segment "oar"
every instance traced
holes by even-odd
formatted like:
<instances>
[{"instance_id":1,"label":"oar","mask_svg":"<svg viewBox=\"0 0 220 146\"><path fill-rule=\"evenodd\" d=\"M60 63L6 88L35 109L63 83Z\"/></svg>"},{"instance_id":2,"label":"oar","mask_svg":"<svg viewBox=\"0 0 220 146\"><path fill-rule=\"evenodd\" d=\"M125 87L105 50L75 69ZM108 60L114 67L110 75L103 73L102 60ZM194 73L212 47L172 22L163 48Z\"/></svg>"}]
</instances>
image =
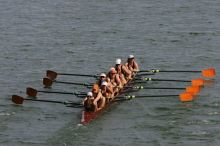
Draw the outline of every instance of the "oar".
<instances>
[{"instance_id":1,"label":"oar","mask_svg":"<svg viewBox=\"0 0 220 146\"><path fill-rule=\"evenodd\" d=\"M57 83L68 84L76 85L80 85L88 87L89 87L93 86L91 84L83 83L69 82L59 81L53 80L47 77L46 77L44 78L43 79L43 85L44 83L45 87L49 87L52 86L53 82Z\"/></svg>"},{"instance_id":2,"label":"oar","mask_svg":"<svg viewBox=\"0 0 220 146\"><path fill-rule=\"evenodd\" d=\"M99 76L97 75L93 75L85 74L81 74L67 73L58 73L54 71L50 70L47 70L46 74L47 76L48 77L53 80L56 79L57 75L61 75L72 76L79 76L88 77L92 77L96 78Z\"/></svg>"},{"instance_id":3,"label":"oar","mask_svg":"<svg viewBox=\"0 0 220 146\"><path fill-rule=\"evenodd\" d=\"M186 92L191 93L194 95L198 94L200 91L200 87L198 86L189 86L185 88L170 87L152 87L138 86L128 86L125 88L139 89L137 90L146 89L163 89L178 90L186 90Z\"/></svg>"},{"instance_id":4,"label":"oar","mask_svg":"<svg viewBox=\"0 0 220 146\"><path fill-rule=\"evenodd\" d=\"M206 77L211 78L215 77L216 73L215 69L213 68L209 68L205 69L201 70L203 71L193 70L189 71L185 70L160 70L156 69L150 70L142 70L138 72L150 72L154 73L163 72L177 72L192 73L202 73L202 76Z\"/></svg>"},{"instance_id":5,"label":"oar","mask_svg":"<svg viewBox=\"0 0 220 146\"><path fill-rule=\"evenodd\" d=\"M57 103L58 103L66 105L72 105L78 107L82 106L82 103L76 102L71 102L61 101L47 100L34 99L30 98L24 98L20 96L16 95L12 95L12 102L14 102L16 104L23 104L24 100L34 101L41 102Z\"/></svg>"},{"instance_id":6,"label":"oar","mask_svg":"<svg viewBox=\"0 0 220 146\"><path fill-rule=\"evenodd\" d=\"M58 73L54 71L50 70L47 70L46 74L48 78L52 79L50 80L55 80L57 76L58 75L62 75L77 76L90 77L97 78L100 76L96 75L84 74L80 74L66 73ZM135 76L138 77L145 75L155 75L155 73L139 73Z\"/></svg>"},{"instance_id":7,"label":"oar","mask_svg":"<svg viewBox=\"0 0 220 146\"><path fill-rule=\"evenodd\" d=\"M141 80L143 81L135 81L135 83L144 83L144 81L164 81L179 82L191 82L193 86L203 86L204 84L204 79L200 78L195 79L191 80L182 80L168 79L160 79L146 78L142 78Z\"/></svg>"},{"instance_id":8,"label":"oar","mask_svg":"<svg viewBox=\"0 0 220 146\"><path fill-rule=\"evenodd\" d=\"M136 98L144 98L153 97L151 98L160 97L179 97L180 101L183 102L188 102L193 100L194 99L192 94L191 94L187 92L184 92L178 95L140 95L136 96L134 95L118 96L115 100L115 101L119 101L128 100Z\"/></svg>"},{"instance_id":9,"label":"oar","mask_svg":"<svg viewBox=\"0 0 220 146\"><path fill-rule=\"evenodd\" d=\"M27 95L32 97L36 97L36 96L38 92L47 93L51 93L64 94L68 94L78 96L86 96L86 93L80 93L72 92L68 92L54 91L43 91L34 89L34 88L29 87L27 88L26 89L26 93Z\"/></svg>"}]
</instances>

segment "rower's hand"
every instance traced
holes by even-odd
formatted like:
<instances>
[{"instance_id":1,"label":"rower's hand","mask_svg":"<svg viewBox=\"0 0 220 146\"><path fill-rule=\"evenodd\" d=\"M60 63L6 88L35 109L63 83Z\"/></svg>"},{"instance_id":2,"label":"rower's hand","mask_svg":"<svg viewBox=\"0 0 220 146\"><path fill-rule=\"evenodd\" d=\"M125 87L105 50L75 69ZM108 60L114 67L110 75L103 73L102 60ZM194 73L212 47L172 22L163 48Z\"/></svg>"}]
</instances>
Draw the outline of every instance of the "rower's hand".
<instances>
[{"instance_id":1,"label":"rower's hand","mask_svg":"<svg viewBox=\"0 0 220 146\"><path fill-rule=\"evenodd\" d=\"M134 68L133 72L136 73L140 71L141 70L135 69Z\"/></svg>"},{"instance_id":2,"label":"rower's hand","mask_svg":"<svg viewBox=\"0 0 220 146\"><path fill-rule=\"evenodd\" d=\"M131 71L133 71L135 70L131 67L129 67L130 72Z\"/></svg>"},{"instance_id":3,"label":"rower's hand","mask_svg":"<svg viewBox=\"0 0 220 146\"><path fill-rule=\"evenodd\" d=\"M124 87L121 85L119 85L118 88L121 89Z\"/></svg>"}]
</instances>

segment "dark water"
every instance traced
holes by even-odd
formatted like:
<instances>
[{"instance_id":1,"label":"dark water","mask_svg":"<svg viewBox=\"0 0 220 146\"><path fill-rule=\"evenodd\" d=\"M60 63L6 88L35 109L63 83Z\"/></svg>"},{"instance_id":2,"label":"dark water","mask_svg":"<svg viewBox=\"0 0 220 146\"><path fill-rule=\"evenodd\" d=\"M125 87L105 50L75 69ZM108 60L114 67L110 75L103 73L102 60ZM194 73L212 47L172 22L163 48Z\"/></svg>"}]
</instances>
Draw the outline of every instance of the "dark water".
<instances>
[{"instance_id":1,"label":"dark water","mask_svg":"<svg viewBox=\"0 0 220 146\"><path fill-rule=\"evenodd\" d=\"M43 89L41 81L47 69L65 72L94 74L107 71L114 63L115 59L119 57L124 61L129 54L134 54L142 69L156 68L163 69L199 70L214 66L219 73L220 39L220 2L216 0L202 0L198 1L184 0L180 1L168 0L118 0L108 0L104 1L98 0L59 0L47 0L43 1L29 0L0 0L0 19L0 67L1 71L0 78L0 146L47 146L51 145L62 146L84 145L117 146L167 146L174 145L183 146L187 145L214 146L220 145L220 124L219 75L216 76L214 84L205 87L194 101L189 103L182 103L176 98L151 98L137 99L115 104L100 117L88 126L78 126L81 109L68 108L63 105L50 103L24 102L23 106L16 106L9 100L12 94L17 94L25 96L25 88L29 86L39 89ZM159 73L154 78L191 79L201 76L199 74L185 73ZM81 99L67 95L48 94L39 94L39 99L58 100L74 100L78 101ZM85 87L55 84L51 90L74 91L89 91ZM134 94L146 95L178 94L182 91L154 90L144 90ZM153 82L147 86L161 86L184 87L189 84L181 83ZM93 79L74 77L60 77L60 80L84 82L94 82Z\"/></svg>"}]
</instances>

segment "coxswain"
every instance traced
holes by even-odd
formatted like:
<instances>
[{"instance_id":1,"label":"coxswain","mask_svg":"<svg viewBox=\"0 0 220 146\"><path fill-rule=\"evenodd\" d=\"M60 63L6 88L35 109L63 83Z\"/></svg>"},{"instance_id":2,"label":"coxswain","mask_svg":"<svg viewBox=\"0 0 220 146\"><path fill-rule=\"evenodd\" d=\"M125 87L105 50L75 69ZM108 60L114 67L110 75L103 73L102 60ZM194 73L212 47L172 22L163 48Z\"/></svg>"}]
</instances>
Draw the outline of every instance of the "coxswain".
<instances>
[{"instance_id":1,"label":"coxswain","mask_svg":"<svg viewBox=\"0 0 220 146\"><path fill-rule=\"evenodd\" d=\"M115 68L117 72L117 74L118 74L121 81L123 87L127 82L127 81L125 77L126 75L127 79L132 77L130 76L132 75L130 70L129 70L122 64L121 63L121 59L116 59L116 63Z\"/></svg>"},{"instance_id":2,"label":"coxswain","mask_svg":"<svg viewBox=\"0 0 220 146\"><path fill-rule=\"evenodd\" d=\"M125 64L126 68L130 70L131 71L133 75L137 72L139 71L139 67L134 57L134 55L129 55L129 56L126 63Z\"/></svg>"},{"instance_id":3,"label":"coxswain","mask_svg":"<svg viewBox=\"0 0 220 146\"><path fill-rule=\"evenodd\" d=\"M95 111L95 105L93 103L94 99L93 94L92 92L88 92L87 95L83 101L83 104L86 111L93 111L91 112Z\"/></svg>"},{"instance_id":4,"label":"coxswain","mask_svg":"<svg viewBox=\"0 0 220 146\"><path fill-rule=\"evenodd\" d=\"M102 97L103 95L106 99L106 103L107 103L113 99L113 92L111 88L109 88L108 83L105 81L103 81L101 85L101 89Z\"/></svg>"},{"instance_id":5,"label":"coxswain","mask_svg":"<svg viewBox=\"0 0 220 146\"><path fill-rule=\"evenodd\" d=\"M105 106L105 98L106 97L102 96L101 91L98 85L99 84L94 84L92 90L92 94L93 92L94 99L93 103L95 107L95 111L97 111L101 109Z\"/></svg>"}]
</instances>

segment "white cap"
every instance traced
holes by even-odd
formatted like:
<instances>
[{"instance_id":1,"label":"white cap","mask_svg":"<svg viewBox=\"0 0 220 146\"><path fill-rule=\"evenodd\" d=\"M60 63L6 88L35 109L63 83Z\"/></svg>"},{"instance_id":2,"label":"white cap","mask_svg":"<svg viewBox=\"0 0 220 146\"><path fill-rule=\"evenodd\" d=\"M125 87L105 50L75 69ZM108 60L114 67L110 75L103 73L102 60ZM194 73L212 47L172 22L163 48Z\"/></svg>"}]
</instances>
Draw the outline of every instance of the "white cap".
<instances>
[{"instance_id":1,"label":"white cap","mask_svg":"<svg viewBox=\"0 0 220 146\"><path fill-rule=\"evenodd\" d=\"M101 73L100 76L101 77L106 77L106 74L105 73Z\"/></svg>"},{"instance_id":2,"label":"white cap","mask_svg":"<svg viewBox=\"0 0 220 146\"><path fill-rule=\"evenodd\" d=\"M134 58L134 55L129 55L128 59L129 58L130 59Z\"/></svg>"},{"instance_id":3,"label":"white cap","mask_svg":"<svg viewBox=\"0 0 220 146\"><path fill-rule=\"evenodd\" d=\"M93 93L92 92L88 92L87 95L88 96L93 96Z\"/></svg>"},{"instance_id":4,"label":"white cap","mask_svg":"<svg viewBox=\"0 0 220 146\"><path fill-rule=\"evenodd\" d=\"M103 86L107 86L107 82L105 81L103 81L101 85Z\"/></svg>"},{"instance_id":5,"label":"white cap","mask_svg":"<svg viewBox=\"0 0 220 146\"><path fill-rule=\"evenodd\" d=\"M121 59L116 59L116 65L119 64L121 64Z\"/></svg>"}]
</instances>

